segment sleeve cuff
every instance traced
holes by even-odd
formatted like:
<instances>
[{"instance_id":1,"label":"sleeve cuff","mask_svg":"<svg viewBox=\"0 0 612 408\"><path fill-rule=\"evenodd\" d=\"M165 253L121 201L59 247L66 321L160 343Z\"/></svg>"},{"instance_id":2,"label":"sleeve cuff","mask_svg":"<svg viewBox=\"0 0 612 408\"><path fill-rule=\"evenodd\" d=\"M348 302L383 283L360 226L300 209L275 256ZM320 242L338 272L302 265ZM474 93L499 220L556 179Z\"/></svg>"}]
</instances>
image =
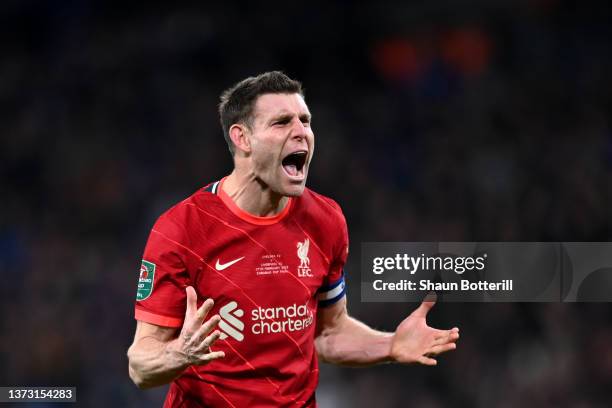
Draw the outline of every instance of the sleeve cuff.
<instances>
[{"instance_id":1,"label":"sleeve cuff","mask_svg":"<svg viewBox=\"0 0 612 408\"><path fill-rule=\"evenodd\" d=\"M183 324L183 318L178 318L161 315L149 312L139 308L135 308L135 320L142 321L160 326L180 328Z\"/></svg>"}]
</instances>

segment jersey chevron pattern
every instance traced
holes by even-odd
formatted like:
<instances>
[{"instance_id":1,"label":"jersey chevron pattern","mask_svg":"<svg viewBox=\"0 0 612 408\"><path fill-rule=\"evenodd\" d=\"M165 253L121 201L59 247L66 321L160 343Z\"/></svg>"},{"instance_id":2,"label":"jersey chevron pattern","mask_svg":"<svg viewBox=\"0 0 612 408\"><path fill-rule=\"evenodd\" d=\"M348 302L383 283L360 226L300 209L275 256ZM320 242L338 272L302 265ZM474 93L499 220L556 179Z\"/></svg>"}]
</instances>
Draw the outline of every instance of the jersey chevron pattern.
<instances>
[{"instance_id":1,"label":"jersey chevron pattern","mask_svg":"<svg viewBox=\"0 0 612 408\"><path fill-rule=\"evenodd\" d=\"M144 253L138 292L142 300L136 301L135 316L137 320L168 327L182 328L186 305L185 287L194 286L198 295L198 307L207 298L213 298L216 304L210 315L220 314L219 330L223 333L212 349L225 351L226 357L201 367L190 367L171 384L164 407L202 406L225 407L316 407L315 392L318 381L318 362L314 346L315 320L318 307L331 305L346 296L343 269L348 251L348 237L345 219L339 207L333 200L306 189L300 197L291 197L282 212L272 217L257 217L244 212L222 191L222 181L213 183L170 209L159 218L152 229Z\"/></svg>"}]
</instances>

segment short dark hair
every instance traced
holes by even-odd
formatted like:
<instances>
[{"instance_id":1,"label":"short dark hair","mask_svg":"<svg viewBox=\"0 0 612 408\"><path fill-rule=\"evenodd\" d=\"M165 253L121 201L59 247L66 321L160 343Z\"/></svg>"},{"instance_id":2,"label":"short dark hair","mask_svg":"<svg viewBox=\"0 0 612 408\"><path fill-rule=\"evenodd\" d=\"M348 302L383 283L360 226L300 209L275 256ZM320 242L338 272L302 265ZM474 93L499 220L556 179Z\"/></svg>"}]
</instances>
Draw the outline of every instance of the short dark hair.
<instances>
[{"instance_id":1,"label":"short dark hair","mask_svg":"<svg viewBox=\"0 0 612 408\"><path fill-rule=\"evenodd\" d=\"M291 94L295 93L300 94L303 98L303 92L301 83L290 78L281 71L272 71L263 73L254 77L249 77L239 82L223 92L220 97L219 112L220 120L224 135L230 151L233 155L235 149L229 135L229 130L232 125L237 123L241 123L251 128L253 116L253 108L258 97L265 94L278 93Z\"/></svg>"}]
</instances>

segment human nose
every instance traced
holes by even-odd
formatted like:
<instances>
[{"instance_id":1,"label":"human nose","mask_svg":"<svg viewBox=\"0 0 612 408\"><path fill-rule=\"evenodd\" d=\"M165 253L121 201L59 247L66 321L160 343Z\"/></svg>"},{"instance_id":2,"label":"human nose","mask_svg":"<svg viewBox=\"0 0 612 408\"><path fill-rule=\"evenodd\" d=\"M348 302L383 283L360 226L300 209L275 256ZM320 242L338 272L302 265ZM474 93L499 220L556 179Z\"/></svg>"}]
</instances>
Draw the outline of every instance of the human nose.
<instances>
[{"instance_id":1,"label":"human nose","mask_svg":"<svg viewBox=\"0 0 612 408\"><path fill-rule=\"evenodd\" d=\"M293 138L300 139L305 139L308 135L309 131L309 127L300 120L298 119L297 119L293 121L293 125L291 131L291 135Z\"/></svg>"}]
</instances>

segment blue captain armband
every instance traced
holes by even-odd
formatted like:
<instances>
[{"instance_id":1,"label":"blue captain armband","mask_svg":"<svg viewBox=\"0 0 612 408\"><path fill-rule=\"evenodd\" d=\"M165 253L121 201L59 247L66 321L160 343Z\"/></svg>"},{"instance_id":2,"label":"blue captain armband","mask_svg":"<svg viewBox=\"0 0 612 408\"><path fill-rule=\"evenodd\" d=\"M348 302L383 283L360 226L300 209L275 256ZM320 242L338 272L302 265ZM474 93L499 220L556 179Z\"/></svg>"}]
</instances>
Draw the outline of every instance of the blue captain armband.
<instances>
[{"instance_id":1,"label":"blue captain armband","mask_svg":"<svg viewBox=\"0 0 612 408\"><path fill-rule=\"evenodd\" d=\"M330 285L326 286L320 288L318 292L318 307L326 307L331 305L339 301L345 296L346 290L344 275L344 272L341 278L335 282Z\"/></svg>"}]
</instances>

